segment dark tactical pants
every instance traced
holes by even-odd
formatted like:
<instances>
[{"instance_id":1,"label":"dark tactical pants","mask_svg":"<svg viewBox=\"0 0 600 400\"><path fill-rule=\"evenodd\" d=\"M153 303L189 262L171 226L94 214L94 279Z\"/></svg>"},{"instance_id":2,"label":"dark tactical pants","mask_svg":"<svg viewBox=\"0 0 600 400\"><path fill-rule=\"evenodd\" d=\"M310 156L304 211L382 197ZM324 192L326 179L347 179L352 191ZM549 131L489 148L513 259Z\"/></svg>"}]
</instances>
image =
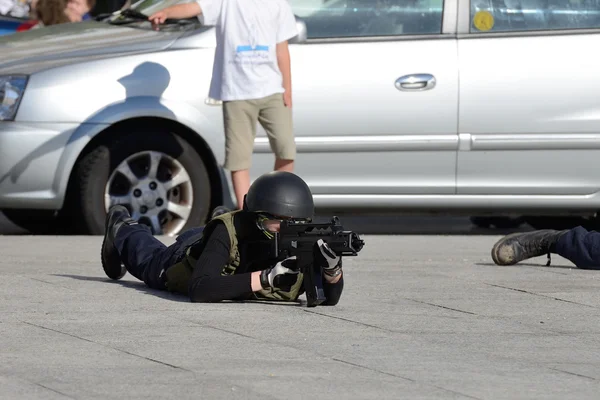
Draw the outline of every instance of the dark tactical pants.
<instances>
[{"instance_id":1,"label":"dark tactical pants","mask_svg":"<svg viewBox=\"0 0 600 400\"><path fill-rule=\"evenodd\" d=\"M146 283L148 287L155 289L166 290L165 281L166 277L165 273L167 269L181 260L187 247L186 241L202 232L203 227L189 229L177 237L175 242L168 247L153 236L149 227L143 224L123 225L118 231L114 243L128 272L138 279Z\"/></svg>"},{"instance_id":2,"label":"dark tactical pants","mask_svg":"<svg viewBox=\"0 0 600 400\"><path fill-rule=\"evenodd\" d=\"M574 263L578 268L585 269L600 269L600 232L592 231L588 231L584 228L579 226L568 231L560 237L555 246L554 252Z\"/></svg>"}]
</instances>

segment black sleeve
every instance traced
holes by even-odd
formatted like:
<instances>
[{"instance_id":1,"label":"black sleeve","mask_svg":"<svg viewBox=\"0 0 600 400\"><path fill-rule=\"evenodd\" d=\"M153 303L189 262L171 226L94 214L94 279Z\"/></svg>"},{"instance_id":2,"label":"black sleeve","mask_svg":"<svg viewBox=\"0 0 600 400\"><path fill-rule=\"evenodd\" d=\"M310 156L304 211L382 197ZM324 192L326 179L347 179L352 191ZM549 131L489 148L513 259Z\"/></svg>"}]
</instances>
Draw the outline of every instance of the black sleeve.
<instances>
[{"instance_id":1,"label":"black sleeve","mask_svg":"<svg viewBox=\"0 0 600 400\"><path fill-rule=\"evenodd\" d=\"M343 272L341 278L334 284L328 283L323 276L323 289L326 300L322 305L326 305L333 306L337 304L342 294L343 289L344 285L344 281ZM313 258L314 262L320 264L322 267L326 266L326 262L327 262L321 253L316 243L313 250ZM344 259L340 259L340 263L342 263Z\"/></svg>"},{"instance_id":2,"label":"black sleeve","mask_svg":"<svg viewBox=\"0 0 600 400\"><path fill-rule=\"evenodd\" d=\"M326 300L322 305L326 305L333 306L338 303L341 296L343 290L344 282L343 271L342 275L338 282L334 284L329 283L324 280L323 283L323 288Z\"/></svg>"},{"instance_id":3,"label":"black sleeve","mask_svg":"<svg viewBox=\"0 0 600 400\"><path fill-rule=\"evenodd\" d=\"M221 275L224 266L228 263L230 250L231 246L228 232L224 224L219 224L212 232L195 266L190 283L189 293L191 302L217 302L223 300L232 300L252 293L251 284L251 273L245 273L237 275L231 275L225 276Z\"/></svg>"}]
</instances>

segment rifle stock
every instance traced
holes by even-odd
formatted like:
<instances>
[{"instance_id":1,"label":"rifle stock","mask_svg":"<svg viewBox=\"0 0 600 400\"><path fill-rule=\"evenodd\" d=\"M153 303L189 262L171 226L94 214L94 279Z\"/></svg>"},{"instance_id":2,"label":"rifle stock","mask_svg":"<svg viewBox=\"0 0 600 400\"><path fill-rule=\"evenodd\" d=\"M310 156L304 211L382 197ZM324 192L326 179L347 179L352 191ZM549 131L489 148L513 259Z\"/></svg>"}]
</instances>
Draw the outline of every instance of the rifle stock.
<instances>
[{"instance_id":1,"label":"rifle stock","mask_svg":"<svg viewBox=\"0 0 600 400\"><path fill-rule=\"evenodd\" d=\"M338 256L357 256L364 246L364 241L354 232L345 230L341 224L338 217L334 216L329 223L308 223L300 221L282 221L279 232L275 234L274 244L276 257L280 260L296 255L298 267L303 274L304 284L308 307L313 307L322 304L326 299L323 288L322 267L314 264L313 255L313 250L317 241L322 238Z\"/></svg>"}]
</instances>

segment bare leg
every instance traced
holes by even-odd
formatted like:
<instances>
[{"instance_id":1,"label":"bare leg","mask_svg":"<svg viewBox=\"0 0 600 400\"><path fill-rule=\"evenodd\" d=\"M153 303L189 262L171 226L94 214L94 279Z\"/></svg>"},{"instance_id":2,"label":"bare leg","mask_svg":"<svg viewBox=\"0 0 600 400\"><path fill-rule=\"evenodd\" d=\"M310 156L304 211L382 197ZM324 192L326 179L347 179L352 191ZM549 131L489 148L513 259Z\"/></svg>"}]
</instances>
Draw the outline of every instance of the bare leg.
<instances>
[{"instance_id":1,"label":"bare leg","mask_svg":"<svg viewBox=\"0 0 600 400\"><path fill-rule=\"evenodd\" d=\"M276 158L274 169L276 171L280 171L293 172L294 168L294 160L288 160Z\"/></svg>"},{"instance_id":2,"label":"bare leg","mask_svg":"<svg viewBox=\"0 0 600 400\"><path fill-rule=\"evenodd\" d=\"M237 203L237 209L243 209L243 200L249 189L250 183L250 175L249 171L251 167L254 142L256 134L256 124L259 111L259 107L258 100L248 100L244 101L227 101L223 103L223 111L225 127L225 162L223 167L231 172L232 183Z\"/></svg>"},{"instance_id":3,"label":"bare leg","mask_svg":"<svg viewBox=\"0 0 600 400\"><path fill-rule=\"evenodd\" d=\"M265 103L258 116L258 120L263 127L268 137L271 148L275 156L274 171L294 172L296 151L296 147L293 130L291 109L285 106L281 94L275 94L264 99Z\"/></svg>"},{"instance_id":4,"label":"bare leg","mask_svg":"<svg viewBox=\"0 0 600 400\"><path fill-rule=\"evenodd\" d=\"M248 169L243 169L245 170L232 171L232 182L237 202L238 209L242 209L243 205L243 200L249 189L250 185L250 175Z\"/></svg>"}]
</instances>

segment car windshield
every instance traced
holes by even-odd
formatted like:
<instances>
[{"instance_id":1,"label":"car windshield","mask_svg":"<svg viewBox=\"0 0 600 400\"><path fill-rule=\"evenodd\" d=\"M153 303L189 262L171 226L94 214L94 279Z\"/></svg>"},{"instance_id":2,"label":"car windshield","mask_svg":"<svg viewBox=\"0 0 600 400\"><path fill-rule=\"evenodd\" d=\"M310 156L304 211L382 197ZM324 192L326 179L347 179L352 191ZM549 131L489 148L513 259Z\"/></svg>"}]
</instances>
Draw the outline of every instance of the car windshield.
<instances>
[{"instance_id":1,"label":"car windshield","mask_svg":"<svg viewBox=\"0 0 600 400\"><path fill-rule=\"evenodd\" d=\"M317 2L305 3L301 1L294 5L294 13L305 22L308 39L339 37L362 37L382 35L409 34L441 34L443 7L443 0L331 0L326 2Z\"/></svg>"},{"instance_id":2,"label":"car windshield","mask_svg":"<svg viewBox=\"0 0 600 400\"><path fill-rule=\"evenodd\" d=\"M180 3L185 3L189 0L140 0L133 3L129 8L101 17L100 19L110 24L117 25L126 25L143 29L152 29L152 24L148 21L148 17L154 13L172 5ZM168 20L161 26L160 30L163 31L167 30L196 29L201 26L200 20L195 17L183 20Z\"/></svg>"},{"instance_id":3,"label":"car windshield","mask_svg":"<svg viewBox=\"0 0 600 400\"><path fill-rule=\"evenodd\" d=\"M186 3L186 0L140 0L136 2L132 2L131 9L141 12L149 16L150 15L158 11L175 4L182 3Z\"/></svg>"}]
</instances>

